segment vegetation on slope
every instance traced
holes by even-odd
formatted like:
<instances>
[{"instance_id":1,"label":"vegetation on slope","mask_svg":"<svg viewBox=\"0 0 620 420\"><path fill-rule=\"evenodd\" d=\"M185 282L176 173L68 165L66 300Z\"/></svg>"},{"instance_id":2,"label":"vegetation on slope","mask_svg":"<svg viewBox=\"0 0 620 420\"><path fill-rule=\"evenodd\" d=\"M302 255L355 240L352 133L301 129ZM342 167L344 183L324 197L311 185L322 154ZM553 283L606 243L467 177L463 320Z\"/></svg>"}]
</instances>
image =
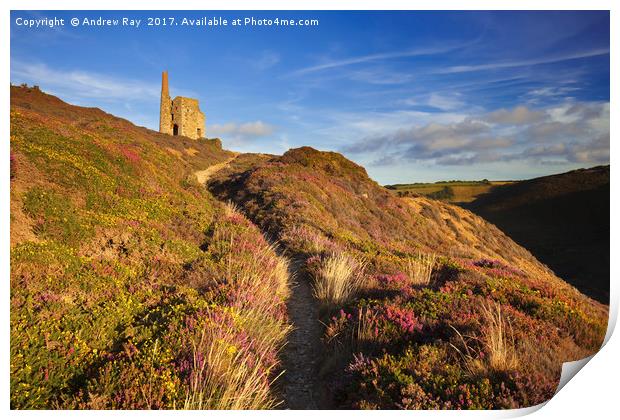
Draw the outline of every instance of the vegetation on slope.
<instances>
[{"instance_id":1,"label":"vegetation on slope","mask_svg":"<svg viewBox=\"0 0 620 420\"><path fill-rule=\"evenodd\" d=\"M467 208L495 224L517 242L524 246L553 269L558 275L590 296L604 303L609 301L610 257L610 166L601 166L593 168L577 170L496 187L467 205Z\"/></svg>"},{"instance_id":2,"label":"vegetation on slope","mask_svg":"<svg viewBox=\"0 0 620 420\"><path fill-rule=\"evenodd\" d=\"M291 150L282 156L240 155L210 177L210 188L221 200L233 200L241 210L220 203L196 181L194 173L234 157L213 140L196 141L154 133L94 109L72 107L35 89L11 88L11 406L17 408L271 408L278 404L272 385L278 374L278 352L289 329L285 302L289 293L287 264L264 239L263 232L278 240L296 257L303 257L303 269L312 278L321 309L326 353L322 371L335 407L376 408L501 408L529 406L550 398L556 386L562 362L590 355L600 347L607 321L607 308L578 293L496 228L464 209L423 197L398 198L369 179L364 169L336 154L305 148Z\"/></svg>"},{"instance_id":3,"label":"vegetation on slope","mask_svg":"<svg viewBox=\"0 0 620 420\"><path fill-rule=\"evenodd\" d=\"M480 181L461 181L457 180L447 181L440 181L432 183L420 183L402 184L386 185L385 187L400 197L414 197L420 195L452 203L462 204L471 202L481 195L485 194L497 186L509 184L514 181L490 181L485 179Z\"/></svg>"},{"instance_id":4,"label":"vegetation on slope","mask_svg":"<svg viewBox=\"0 0 620 420\"><path fill-rule=\"evenodd\" d=\"M218 173L210 182L210 189L220 198L233 200L253 221L276 238L292 253L305 257L305 269L315 280L315 290L323 309L324 343L328 355L323 362L323 371L336 407L375 408L512 408L538 404L553 396L564 361L579 359L596 351L602 342L607 322L607 308L588 298L558 278L530 254L484 220L463 209L423 197L399 199L369 179L364 169L335 153L320 152L308 147L290 150L281 157L239 156L240 163Z\"/></svg>"},{"instance_id":5,"label":"vegetation on slope","mask_svg":"<svg viewBox=\"0 0 620 420\"><path fill-rule=\"evenodd\" d=\"M278 372L277 354L288 330L285 303L288 293L287 264L264 239L259 229L233 208L220 204L194 179L193 172L232 157L214 140L197 141L155 133L97 110L71 106L34 88L11 88L11 408L271 408L279 403L270 387Z\"/></svg>"}]
</instances>

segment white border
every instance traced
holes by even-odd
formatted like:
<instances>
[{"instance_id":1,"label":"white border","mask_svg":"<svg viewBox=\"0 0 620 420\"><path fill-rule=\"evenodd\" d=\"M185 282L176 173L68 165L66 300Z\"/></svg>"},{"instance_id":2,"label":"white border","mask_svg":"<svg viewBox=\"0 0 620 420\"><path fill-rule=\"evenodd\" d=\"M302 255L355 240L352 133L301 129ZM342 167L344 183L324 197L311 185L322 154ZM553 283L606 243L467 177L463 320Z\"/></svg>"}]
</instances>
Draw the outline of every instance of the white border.
<instances>
[{"instance_id":1,"label":"white border","mask_svg":"<svg viewBox=\"0 0 620 420\"><path fill-rule=\"evenodd\" d=\"M6 86L0 92L1 103L5 105L0 115L1 136L0 155L2 174L0 178L0 212L2 216L0 244L0 268L2 272L2 291L0 330L5 341L0 356L2 409L9 410L9 189L9 76L10 10L166 10L419 10L611 10L611 74L619 74L618 55L614 49L617 45L620 20L618 16L619 2L599 0L494 0L472 0L468 1L448 0L422 1L384 0L380 1L358 0L264 0L260 2L247 0L207 1L190 0L160 1L156 0L136 2L132 4L121 0L92 0L87 3L82 0L61 0L52 2L40 0L4 0L0 6L1 19L0 32L0 75ZM454 418L458 415L470 418L490 418L519 416L535 411L532 418L607 418L611 412L617 412L616 406L618 383L620 347L617 337L611 335L617 319L619 298L618 283L618 266L613 263L611 268L610 313L610 327L607 334L607 344L583 369L574 380L570 381L542 410L528 409L499 412L409 412L392 411L372 412L321 412L320 416L335 417L341 416L387 418L404 416ZM132 417L146 415L160 417L178 416L235 418L246 415L258 418L278 418L292 416L307 418L316 414L308 411L295 413L280 411L246 413L242 412L86 412L49 411L45 412L10 412L23 417L51 418L70 417L86 415L96 417L128 416ZM612 261L616 261L618 256L618 224L612 217L611 224L611 251ZM614 169L612 173L611 194L611 215L617 214L618 206L618 185ZM618 112L614 104L611 108L611 140L617 132ZM611 98L617 98L617 84L611 79ZM615 142L611 141L611 156L615 155Z\"/></svg>"}]
</instances>

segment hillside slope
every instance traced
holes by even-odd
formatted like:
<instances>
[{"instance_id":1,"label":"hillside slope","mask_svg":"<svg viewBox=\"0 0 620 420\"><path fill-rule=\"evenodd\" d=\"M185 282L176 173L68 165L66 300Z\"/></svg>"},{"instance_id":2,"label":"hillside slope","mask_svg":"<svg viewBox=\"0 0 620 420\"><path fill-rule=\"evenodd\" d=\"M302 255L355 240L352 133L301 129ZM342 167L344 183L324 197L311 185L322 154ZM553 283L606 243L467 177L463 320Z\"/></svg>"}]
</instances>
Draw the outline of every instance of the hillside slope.
<instances>
[{"instance_id":1,"label":"hillside slope","mask_svg":"<svg viewBox=\"0 0 620 420\"><path fill-rule=\"evenodd\" d=\"M547 264L560 276L590 296L604 303L609 301L610 257L610 166L594 167L495 187L465 207L493 223Z\"/></svg>"},{"instance_id":2,"label":"hillside slope","mask_svg":"<svg viewBox=\"0 0 620 420\"><path fill-rule=\"evenodd\" d=\"M164 135L134 125L96 109L75 107L33 88L11 86L11 407L16 409L91 408L95 409L176 408L270 408L277 405L279 398L272 390L272 379L279 374L277 355L289 329L285 304L288 294L287 264L265 240L260 230L235 210L218 202L196 180L193 173L233 157L216 140L194 140Z\"/></svg>"},{"instance_id":3,"label":"hillside slope","mask_svg":"<svg viewBox=\"0 0 620 420\"><path fill-rule=\"evenodd\" d=\"M288 392L304 406L310 400L323 408L513 408L537 404L551 397L557 384L562 362L584 357L598 350L606 329L608 308L578 292L491 224L466 210L425 198L397 198L369 178L364 169L340 155L307 148L293 149L281 156L230 153L214 140L197 141L155 133L95 109L72 106L32 88L11 86L11 407L16 408L274 408ZM283 392L279 387L282 359L293 372ZM306 322L292 336L294 346L285 346L292 318ZM315 398L309 380L325 391L325 400ZM302 287L290 288L297 267ZM206 178L208 189L198 183L196 172ZM296 260L291 265L282 253Z\"/></svg>"},{"instance_id":4,"label":"hillside slope","mask_svg":"<svg viewBox=\"0 0 620 420\"><path fill-rule=\"evenodd\" d=\"M359 288L347 287L342 300L316 292L323 312L325 356L322 372L331 392L333 408L492 408L528 406L542 402L553 395L563 361L581 358L596 351L602 341L607 321L607 308L588 298L563 281L494 226L464 209L425 198L397 198L369 178L364 169L336 153L322 152L307 147L290 150L281 157L241 155L224 171L218 172L208 183L212 192L222 199L234 201L255 223L282 243L294 256L306 258L305 269L314 279L315 287L338 275L348 284L359 284Z\"/></svg>"}]
</instances>

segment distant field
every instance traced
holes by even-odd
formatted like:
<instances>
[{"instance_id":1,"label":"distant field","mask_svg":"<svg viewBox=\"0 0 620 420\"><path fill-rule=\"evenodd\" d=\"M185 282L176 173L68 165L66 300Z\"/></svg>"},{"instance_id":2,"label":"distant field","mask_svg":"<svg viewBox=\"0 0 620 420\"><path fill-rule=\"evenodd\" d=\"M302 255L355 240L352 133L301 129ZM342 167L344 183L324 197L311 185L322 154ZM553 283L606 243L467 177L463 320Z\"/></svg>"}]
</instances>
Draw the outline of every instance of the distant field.
<instances>
[{"instance_id":1,"label":"distant field","mask_svg":"<svg viewBox=\"0 0 620 420\"><path fill-rule=\"evenodd\" d=\"M386 185L386 187L398 195L403 196L414 194L418 194L448 202L455 203L467 203L472 201L482 194L489 192L490 189L496 186L514 183L516 181L444 181L433 183L420 183L402 184Z\"/></svg>"}]
</instances>

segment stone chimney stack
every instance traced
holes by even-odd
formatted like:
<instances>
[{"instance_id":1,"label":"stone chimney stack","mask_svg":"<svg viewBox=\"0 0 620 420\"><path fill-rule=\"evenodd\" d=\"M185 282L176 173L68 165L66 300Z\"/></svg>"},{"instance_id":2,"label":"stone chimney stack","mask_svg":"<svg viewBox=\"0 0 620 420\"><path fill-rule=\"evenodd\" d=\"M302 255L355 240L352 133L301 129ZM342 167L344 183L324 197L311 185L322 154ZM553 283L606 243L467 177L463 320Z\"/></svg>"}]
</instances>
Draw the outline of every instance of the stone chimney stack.
<instances>
[{"instance_id":1,"label":"stone chimney stack","mask_svg":"<svg viewBox=\"0 0 620 420\"><path fill-rule=\"evenodd\" d=\"M168 79L168 75L167 71L162 71L162 86L161 90L160 111L160 119L159 132L171 135L173 131L172 126L172 104L171 99L169 94Z\"/></svg>"}]
</instances>

